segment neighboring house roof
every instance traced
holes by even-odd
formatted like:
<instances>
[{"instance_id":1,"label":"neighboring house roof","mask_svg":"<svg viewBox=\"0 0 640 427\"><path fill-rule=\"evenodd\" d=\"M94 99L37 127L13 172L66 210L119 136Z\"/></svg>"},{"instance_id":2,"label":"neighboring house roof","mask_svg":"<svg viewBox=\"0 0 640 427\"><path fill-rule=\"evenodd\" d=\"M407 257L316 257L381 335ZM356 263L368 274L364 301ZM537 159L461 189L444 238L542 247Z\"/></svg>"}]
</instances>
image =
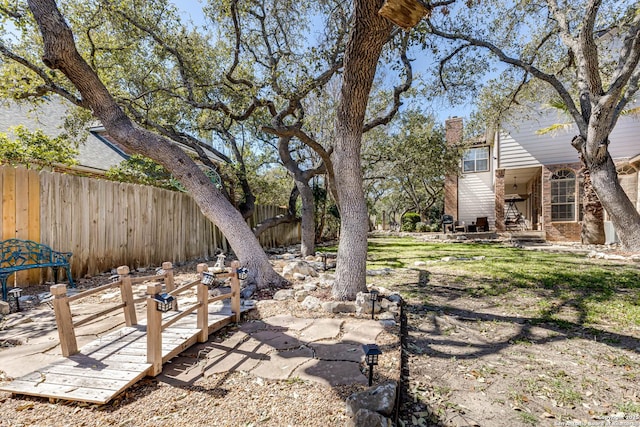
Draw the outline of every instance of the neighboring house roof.
<instances>
[{"instance_id":1,"label":"neighboring house roof","mask_svg":"<svg viewBox=\"0 0 640 427\"><path fill-rule=\"evenodd\" d=\"M66 102L56 97L52 97L36 106L27 103L21 104L10 101L0 104L0 132L8 132L11 127L22 125L30 131L40 130L50 137L54 137L63 132L63 126L66 112L69 107ZM107 134L104 127L99 124L90 128L85 141L79 141L78 165L72 168L76 169L85 170L95 173L103 173L112 167L129 158L132 153L114 140L111 136ZM205 154L214 162L223 162L220 158L210 150L204 148ZM194 150L187 146L177 143L180 147L191 154L195 154Z\"/></svg>"},{"instance_id":2,"label":"neighboring house roof","mask_svg":"<svg viewBox=\"0 0 640 427\"><path fill-rule=\"evenodd\" d=\"M22 124L29 131L40 130L49 137L56 137L64 131L63 127L67 105L60 101L48 100L36 106L28 104L20 104L13 102L7 102L0 109L0 132L11 133L9 129ZM95 132L90 130L83 141L77 141L79 154L76 159L79 163L71 168L96 173L103 173L111 167L130 157L120 149L107 142Z\"/></svg>"}]
</instances>

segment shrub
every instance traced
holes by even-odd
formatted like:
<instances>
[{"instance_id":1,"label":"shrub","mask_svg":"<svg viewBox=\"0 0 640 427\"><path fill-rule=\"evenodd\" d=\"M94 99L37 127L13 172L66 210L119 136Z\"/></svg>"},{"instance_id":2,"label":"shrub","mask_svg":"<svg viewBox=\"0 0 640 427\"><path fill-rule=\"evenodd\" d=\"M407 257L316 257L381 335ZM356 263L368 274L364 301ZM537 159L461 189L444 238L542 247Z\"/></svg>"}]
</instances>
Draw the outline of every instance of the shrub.
<instances>
[{"instance_id":1,"label":"shrub","mask_svg":"<svg viewBox=\"0 0 640 427\"><path fill-rule=\"evenodd\" d=\"M402 225L401 230L403 231L412 232L416 230L416 225L420 220L420 215L412 212L407 212L409 213L404 214L402 218Z\"/></svg>"},{"instance_id":2,"label":"shrub","mask_svg":"<svg viewBox=\"0 0 640 427\"><path fill-rule=\"evenodd\" d=\"M415 231L418 232L426 232L430 231L430 225L426 223L422 222L417 222L415 226Z\"/></svg>"}]
</instances>

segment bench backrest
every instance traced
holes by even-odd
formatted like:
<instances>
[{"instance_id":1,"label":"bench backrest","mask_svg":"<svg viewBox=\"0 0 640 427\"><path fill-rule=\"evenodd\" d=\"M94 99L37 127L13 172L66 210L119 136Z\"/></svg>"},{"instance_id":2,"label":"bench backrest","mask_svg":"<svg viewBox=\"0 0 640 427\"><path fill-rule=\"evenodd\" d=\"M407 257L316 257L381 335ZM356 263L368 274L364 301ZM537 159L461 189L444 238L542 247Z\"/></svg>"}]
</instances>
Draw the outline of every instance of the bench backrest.
<instances>
[{"instance_id":1,"label":"bench backrest","mask_svg":"<svg viewBox=\"0 0 640 427\"><path fill-rule=\"evenodd\" d=\"M488 217L477 217L476 220L476 226L478 230L479 231L483 230L484 231L489 231Z\"/></svg>"},{"instance_id":2,"label":"bench backrest","mask_svg":"<svg viewBox=\"0 0 640 427\"><path fill-rule=\"evenodd\" d=\"M9 239L0 242L0 268L5 268L15 266L46 264L61 264L68 263L68 257L66 253L57 252L52 250L49 246L28 240L14 239Z\"/></svg>"}]
</instances>

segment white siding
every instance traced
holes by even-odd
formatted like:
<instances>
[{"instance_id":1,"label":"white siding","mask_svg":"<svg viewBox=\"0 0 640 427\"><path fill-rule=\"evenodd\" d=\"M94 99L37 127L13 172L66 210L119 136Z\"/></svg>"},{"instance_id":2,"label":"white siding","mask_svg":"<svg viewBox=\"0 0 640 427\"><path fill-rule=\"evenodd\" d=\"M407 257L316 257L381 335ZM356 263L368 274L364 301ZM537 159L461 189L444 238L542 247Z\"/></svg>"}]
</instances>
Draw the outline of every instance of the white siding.
<instances>
[{"instance_id":1,"label":"white siding","mask_svg":"<svg viewBox=\"0 0 640 427\"><path fill-rule=\"evenodd\" d=\"M499 144L499 167L508 169L532 166L565 163L572 163L578 161L577 151L569 144L577 132L574 125L570 126L540 136L536 132L551 125L568 122L567 118L554 112L540 113L536 118L523 121L516 125L504 125ZM614 159L628 158L640 154L640 120L633 116L626 116L620 118L610 137L610 153Z\"/></svg>"},{"instance_id":2,"label":"white siding","mask_svg":"<svg viewBox=\"0 0 640 427\"><path fill-rule=\"evenodd\" d=\"M477 217L488 217L491 228L495 222L495 198L493 188L493 172L492 172L463 174L458 181L458 220L463 221L468 225L475 221Z\"/></svg>"}]
</instances>

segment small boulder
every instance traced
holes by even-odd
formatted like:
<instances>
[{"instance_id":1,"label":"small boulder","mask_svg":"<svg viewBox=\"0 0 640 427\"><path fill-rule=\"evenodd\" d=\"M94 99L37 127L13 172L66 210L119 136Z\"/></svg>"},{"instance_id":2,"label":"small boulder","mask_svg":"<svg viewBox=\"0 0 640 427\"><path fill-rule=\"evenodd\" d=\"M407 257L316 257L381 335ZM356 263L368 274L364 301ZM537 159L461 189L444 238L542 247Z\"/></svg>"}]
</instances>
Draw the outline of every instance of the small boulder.
<instances>
[{"instance_id":1,"label":"small boulder","mask_svg":"<svg viewBox=\"0 0 640 427\"><path fill-rule=\"evenodd\" d=\"M395 404L397 385L395 381L388 381L379 385L358 393L355 393L348 397L346 403L346 411L348 416L353 417L362 409L366 409L370 411L374 411L387 416L391 415Z\"/></svg>"},{"instance_id":2,"label":"small boulder","mask_svg":"<svg viewBox=\"0 0 640 427\"><path fill-rule=\"evenodd\" d=\"M366 409L360 409L356 414L347 424L348 426L353 427L392 427L393 425L391 420L376 412L371 411Z\"/></svg>"},{"instance_id":3,"label":"small boulder","mask_svg":"<svg viewBox=\"0 0 640 427\"><path fill-rule=\"evenodd\" d=\"M295 272L297 273L293 273L292 278L299 281L303 281L305 280L307 276L303 274L299 273Z\"/></svg>"},{"instance_id":4,"label":"small boulder","mask_svg":"<svg viewBox=\"0 0 640 427\"><path fill-rule=\"evenodd\" d=\"M292 289L282 289L278 291L273 295L273 299L277 301L282 301L293 298L294 296L294 290Z\"/></svg>"},{"instance_id":5,"label":"small boulder","mask_svg":"<svg viewBox=\"0 0 640 427\"><path fill-rule=\"evenodd\" d=\"M319 298L312 296L307 296L303 301L301 304L305 309L312 311L314 311L320 308L321 304L321 302Z\"/></svg>"},{"instance_id":6,"label":"small boulder","mask_svg":"<svg viewBox=\"0 0 640 427\"><path fill-rule=\"evenodd\" d=\"M355 303L350 302L346 302L331 301L327 302L324 302L322 305L323 310L330 313L352 313L356 311Z\"/></svg>"},{"instance_id":7,"label":"small boulder","mask_svg":"<svg viewBox=\"0 0 640 427\"><path fill-rule=\"evenodd\" d=\"M10 314L10 306L8 302L0 300L0 315L6 315Z\"/></svg>"},{"instance_id":8,"label":"small boulder","mask_svg":"<svg viewBox=\"0 0 640 427\"><path fill-rule=\"evenodd\" d=\"M297 290L295 293L295 300L298 302L302 302L308 295L308 291L301 289L303 290Z\"/></svg>"},{"instance_id":9,"label":"small boulder","mask_svg":"<svg viewBox=\"0 0 640 427\"><path fill-rule=\"evenodd\" d=\"M317 289L317 285L313 283L308 283L304 285L304 290L311 292L316 291Z\"/></svg>"},{"instance_id":10,"label":"small boulder","mask_svg":"<svg viewBox=\"0 0 640 427\"><path fill-rule=\"evenodd\" d=\"M370 299L370 293L359 292L356 296L355 305L357 314L371 314L372 310L373 303ZM376 302L374 310L375 313L379 313L382 308L380 304Z\"/></svg>"},{"instance_id":11,"label":"small boulder","mask_svg":"<svg viewBox=\"0 0 640 427\"><path fill-rule=\"evenodd\" d=\"M424 261L416 261L415 263L414 261L414 266L425 266L428 264Z\"/></svg>"},{"instance_id":12,"label":"small boulder","mask_svg":"<svg viewBox=\"0 0 640 427\"><path fill-rule=\"evenodd\" d=\"M286 276L292 276L296 273L303 274L301 275L307 276L318 277L317 271L310 265L304 261L295 261L286 265L283 269L283 274L286 278Z\"/></svg>"}]
</instances>

